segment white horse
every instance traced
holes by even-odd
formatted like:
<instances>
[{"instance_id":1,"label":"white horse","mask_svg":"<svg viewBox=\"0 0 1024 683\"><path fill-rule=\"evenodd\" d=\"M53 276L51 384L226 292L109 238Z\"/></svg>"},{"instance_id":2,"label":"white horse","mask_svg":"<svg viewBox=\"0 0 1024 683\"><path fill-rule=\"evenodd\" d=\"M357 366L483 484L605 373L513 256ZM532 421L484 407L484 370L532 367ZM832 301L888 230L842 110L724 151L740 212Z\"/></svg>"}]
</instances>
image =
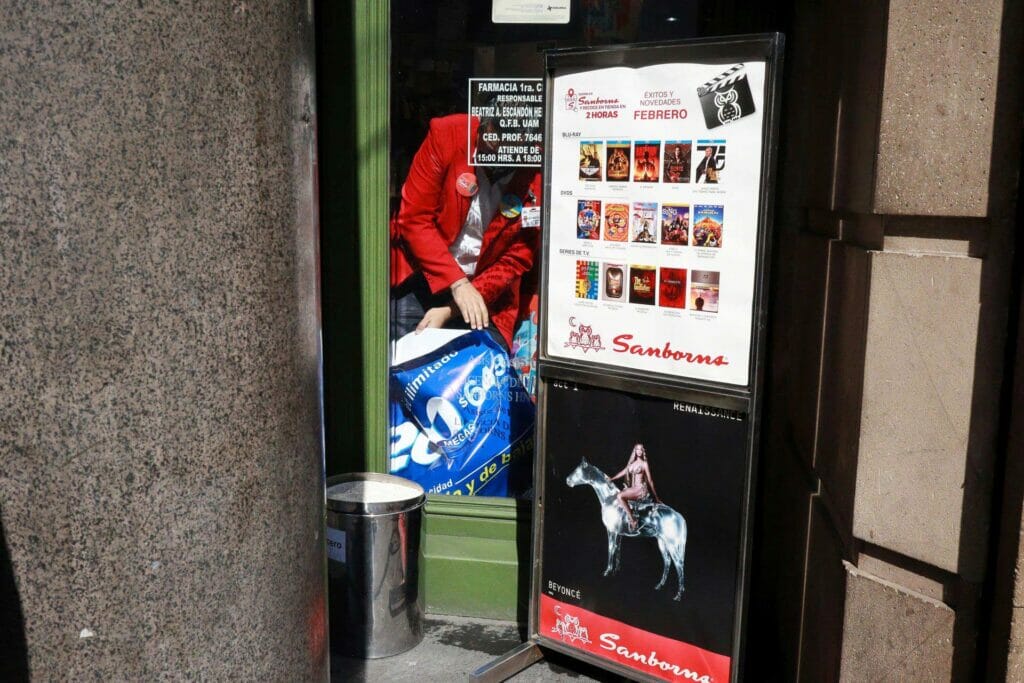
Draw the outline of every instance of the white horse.
<instances>
[{"instance_id":1,"label":"white horse","mask_svg":"<svg viewBox=\"0 0 1024 683\"><path fill-rule=\"evenodd\" d=\"M667 581L671 564L675 567L678 578L678 590L673 600L680 600L684 587L684 560L687 532L685 520L679 513L667 505L639 502L634 508L637 519L636 528L631 528L625 512L616 500L620 490L607 475L584 459L567 477L566 482L571 488L585 483L593 488L601 506L601 518L607 532L608 542L608 560L604 575L615 573L619 568L620 541L622 536L635 537L651 537L656 539L664 562L663 574L655 589L661 589Z\"/></svg>"}]
</instances>

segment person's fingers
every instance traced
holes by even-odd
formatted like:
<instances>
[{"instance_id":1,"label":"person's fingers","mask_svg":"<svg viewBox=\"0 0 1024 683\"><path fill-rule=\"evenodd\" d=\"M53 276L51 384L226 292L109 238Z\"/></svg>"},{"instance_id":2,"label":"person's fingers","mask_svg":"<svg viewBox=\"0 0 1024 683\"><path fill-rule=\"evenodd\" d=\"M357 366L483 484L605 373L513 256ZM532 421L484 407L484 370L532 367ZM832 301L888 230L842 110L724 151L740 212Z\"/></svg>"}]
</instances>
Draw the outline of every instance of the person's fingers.
<instances>
[{"instance_id":1,"label":"person's fingers","mask_svg":"<svg viewBox=\"0 0 1024 683\"><path fill-rule=\"evenodd\" d=\"M460 298L456 298L456 303L460 313L463 317L464 323L469 324L470 322L470 312L468 302L462 297L458 297Z\"/></svg>"},{"instance_id":2,"label":"person's fingers","mask_svg":"<svg viewBox=\"0 0 1024 683\"><path fill-rule=\"evenodd\" d=\"M473 307L475 327L478 329L482 326L486 313L486 307L481 297L478 295L473 298Z\"/></svg>"},{"instance_id":3,"label":"person's fingers","mask_svg":"<svg viewBox=\"0 0 1024 683\"><path fill-rule=\"evenodd\" d=\"M468 283L458 288L453 294L454 301L466 325L475 330L482 329L489 324L489 313L484 299L472 285Z\"/></svg>"},{"instance_id":4,"label":"person's fingers","mask_svg":"<svg viewBox=\"0 0 1024 683\"><path fill-rule=\"evenodd\" d=\"M488 317L488 313L486 303L483 298L478 292L474 291L474 307L476 315L476 323L477 329L481 329L487 325Z\"/></svg>"},{"instance_id":5,"label":"person's fingers","mask_svg":"<svg viewBox=\"0 0 1024 683\"><path fill-rule=\"evenodd\" d=\"M485 302L481 299L479 305L479 320L481 329L485 328L488 324L488 311Z\"/></svg>"},{"instance_id":6,"label":"person's fingers","mask_svg":"<svg viewBox=\"0 0 1024 683\"><path fill-rule=\"evenodd\" d=\"M429 311L423 318L417 328L417 331L421 331L425 329L430 328L435 326L433 311Z\"/></svg>"},{"instance_id":7,"label":"person's fingers","mask_svg":"<svg viewBox=\"0 0 1024 683\"><path fill-rule=\"evenodd\" d=\"M417 334L428 328L437 326L436 323L436 315L434 310L430 310L423 317L415 329Z\"/></svg>"},{"instance_id":8,"label":"person's fingers","mask_svg":"<svg viewBox=\"0 0 1024 683\"><path fill-rule=\"evenodd\" d=\"M476 313L475 306L475 302L472 297L463 295L462 308L465 322L471 329L475 329L475 319ZM471 285L464 285L462 289L465 289Z\"/></svg>"}]
</instances>

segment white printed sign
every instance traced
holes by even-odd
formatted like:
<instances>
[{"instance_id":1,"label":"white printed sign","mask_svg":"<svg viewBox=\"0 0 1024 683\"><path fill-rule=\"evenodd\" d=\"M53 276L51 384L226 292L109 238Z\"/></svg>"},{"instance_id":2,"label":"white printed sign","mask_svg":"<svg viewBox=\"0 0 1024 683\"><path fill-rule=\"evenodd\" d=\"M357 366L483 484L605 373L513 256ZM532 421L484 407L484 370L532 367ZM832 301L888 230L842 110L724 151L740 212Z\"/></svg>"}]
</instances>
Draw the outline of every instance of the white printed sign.
<instances>
[{"instance_id":1,"label":"white printed sign","mask_svg":"<svg viewBox=\"0 0 1024 683\"><path fill-rule=\"evenodd\" d=\"M551 93L550 177L546 320L548 356L743 386L749 382L761 174L765 62L754 61L741 64L672 63L638 68L615 67L555 76Z\"/></svg>"},{"instance_id":2,"label":"white printed sign","mask_svg":"<svg viewBox=\"0 0 1024 683\"><path fill-rule=\"evenodd\" d=\"M342 563L346 563L346 532L340 530L327 527L326 533L327 543L327 550L329 559Z\"/></svg>"},{"instance_id":3,"label":"white printed sign","mask_svg":"<svg viewBox=\"0 0 1024 683\"><path fill-rule=\"evenodd\" d=\"M572 6L569 0L548 0L544 2L539 2L535 0L492 0L492 23L569 24Z\"/></svg>"}]
</instances>

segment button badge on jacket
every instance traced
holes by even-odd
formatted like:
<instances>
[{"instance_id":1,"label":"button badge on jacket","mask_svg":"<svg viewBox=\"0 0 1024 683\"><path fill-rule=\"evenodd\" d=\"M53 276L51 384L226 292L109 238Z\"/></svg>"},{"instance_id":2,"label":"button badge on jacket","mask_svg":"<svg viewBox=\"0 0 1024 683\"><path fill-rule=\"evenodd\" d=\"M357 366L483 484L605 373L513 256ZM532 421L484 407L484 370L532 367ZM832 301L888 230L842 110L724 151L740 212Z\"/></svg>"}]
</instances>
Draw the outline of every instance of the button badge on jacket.
<instances>
[{"instance_id":1,"label":"button badge on jacket","mask_svg":"<svg viewBox=\"0 0 1024 683\"><path fill-rule=\"evenodd\" d=\"M509 219L513 219L519 216L523 209L522 199L510 193L503 196L500 203L500 212L502 216Z\"/></svg>"}]
</instances>

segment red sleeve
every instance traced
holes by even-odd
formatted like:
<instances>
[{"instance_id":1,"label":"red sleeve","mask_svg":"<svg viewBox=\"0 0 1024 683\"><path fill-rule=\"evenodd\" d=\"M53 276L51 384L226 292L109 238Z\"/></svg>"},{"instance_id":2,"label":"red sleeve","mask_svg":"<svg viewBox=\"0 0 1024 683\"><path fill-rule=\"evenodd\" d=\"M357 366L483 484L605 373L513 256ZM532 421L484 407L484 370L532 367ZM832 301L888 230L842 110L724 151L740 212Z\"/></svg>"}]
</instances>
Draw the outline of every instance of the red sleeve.
<instances>
[{"instance_id":1,"label":"red sleeve","mask_svg":"<svg viewBox=\"0 0 1024 683\"><path fill-rule=\"evenodd\" d=\"M432 291L436 293L466 276L448 250L448 246L437 224L448 161L444 152L443 137L436 120L431 122L430 131L414 158L402 190L402 199L397 220L399 231L411 255L423 273Z\"/></svg>"},{"instance_id":2,"label":"red sleeve","mask_svg":"<svg viewBox=\"0 0 1024 683\"><path fill-rule=\"evenodd\" d=\"M482 270L478 269L472 279L473 284L489 305L505 294L511 284L531 270L534 264L536 253L539 245L540 227L522 228L521 219L514 238L499 258ZM539 206L541 191L541 174L534 174L523 192L529 190L533 195L534 200Z\"/></svg>"},{"instance_id":3,"label":"red sleeve","mask_svg":"<svg viewBox=\"0 0 1024 683\"><path fill-rule=\"evenodd\" d=\"M519 228L515 239L498 259L482 271L478 270L472 279L472 283L487 303L491 304L504 294L511 284L514 281L532 268L538 243L539 230L531 228Z\"/></svg>"}]
</instances>

